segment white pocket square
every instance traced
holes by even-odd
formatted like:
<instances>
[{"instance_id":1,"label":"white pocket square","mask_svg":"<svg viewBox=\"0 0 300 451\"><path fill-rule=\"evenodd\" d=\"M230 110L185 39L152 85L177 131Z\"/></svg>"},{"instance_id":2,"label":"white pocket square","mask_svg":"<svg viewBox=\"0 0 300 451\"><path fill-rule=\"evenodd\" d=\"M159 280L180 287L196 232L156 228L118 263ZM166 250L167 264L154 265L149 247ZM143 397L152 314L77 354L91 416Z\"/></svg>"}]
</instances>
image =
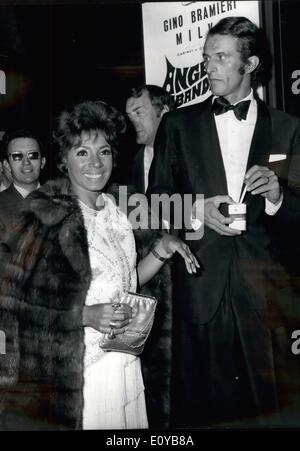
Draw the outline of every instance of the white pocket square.
<instances>
[{"instance_id":1,"label":"white pocket square","mask_svg":"<svg viewBox=\"0 0 300 451\"><path fill-rule=\"evenodd\" d=\"M269 162L273 162L283 160L287 158L287 155L285 154L271 154L269 157Z\"/></svg>"}]
</instances>

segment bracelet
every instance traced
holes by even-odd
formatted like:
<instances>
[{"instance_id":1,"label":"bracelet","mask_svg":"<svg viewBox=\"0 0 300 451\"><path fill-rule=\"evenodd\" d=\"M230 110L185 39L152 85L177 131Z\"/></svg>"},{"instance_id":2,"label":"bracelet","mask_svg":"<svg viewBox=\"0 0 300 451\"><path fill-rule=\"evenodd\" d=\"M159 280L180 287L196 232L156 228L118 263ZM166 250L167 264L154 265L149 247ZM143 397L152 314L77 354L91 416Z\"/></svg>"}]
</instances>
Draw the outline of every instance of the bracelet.
<instances>
[{"instance_id":1,"label":"bracelet","mask_svg":"<svg viewBox=\"0 0 300 451\"><path fill-rule=\"evenodd\" d=\"M162 262L164 262L169 259L165 257L163 257L154 249L152 249L151 252L154 256L156 258Z\"/></svg>"}]
</instances>

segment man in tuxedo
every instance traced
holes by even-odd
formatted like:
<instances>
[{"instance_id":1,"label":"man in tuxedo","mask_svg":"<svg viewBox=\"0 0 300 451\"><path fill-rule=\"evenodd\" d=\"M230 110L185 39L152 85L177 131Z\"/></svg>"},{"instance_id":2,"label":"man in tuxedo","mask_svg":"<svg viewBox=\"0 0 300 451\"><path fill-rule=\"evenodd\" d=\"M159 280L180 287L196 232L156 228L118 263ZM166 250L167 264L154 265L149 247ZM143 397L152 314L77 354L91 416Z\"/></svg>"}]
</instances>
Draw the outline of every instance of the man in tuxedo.
<instances>
[{"instance_id":1,"label":"man in tuxedo","mask_svg":"<svg viewBox=\"0 0 300 451\"><path fill-rule=\"evenodd\" d=\"M280 413L290 411L292 402L286 393L293 390L293 366L285 330L285 312L280 300L280 289L286 289L289 283L287 275L272 254L269 231L273 224L300 223L300 120L270 107L259 99L253 89L263 72L266 42L261 31L245 17L229 17L222 20L209 30L204 47L204 59L212 96L202 103L177 110L163 117L156 136L153 161L149 178L149 194L156 193L204 195L204 234L202 239L189 241L189 245L200 261L202 270L197 278L184 272L180 260L174 263L173 328L172 340L173 360L173 387L171 395L171 424L176 427L281 425L283 418ZM228 205L238 203L245 185L247 189L244 201L247 206L247 231L242 231L233 227L233 218L227 215ZM190 217L195 216L195 202Z\"/></svg>"},{"instance_id":2,"label":"man in tuxedo","mask_svg":"<svg viewBox=\"0 0 300 451\"><path fill-rule=\"evenodd\" d=\"M18 130L13 132L7 132L3 138L3 166L7 168L11 173L12 177L12 183L7 189L0 193L0 241L3 241L7 230L12 227L15 219L21 210L25 202L25 198L34 190L40 186L39 181L40 171L45 165L46 161L42 154L42 148L38 138L34 133L28 130Z\"/></svg>"},{"instance_id":3,"label":"man in tuxedo","mask_svg":"<svg viewBox=\"0 0 300 451\"><path fill-rule=\"evenodd\" d=\"M130 183L136 187L139 192L145 193L148 186L148 176L153 157L153 146L156 133L161 119L165 113L174 109L174 102L171 95L162 88L155 85L145 85L138 88L133 88L131 94L126 103L126 112L129 119L135 128L136 134L136 141L141 147L135 156L133 160L130 178Z\"/></svg>"}]
</instances>

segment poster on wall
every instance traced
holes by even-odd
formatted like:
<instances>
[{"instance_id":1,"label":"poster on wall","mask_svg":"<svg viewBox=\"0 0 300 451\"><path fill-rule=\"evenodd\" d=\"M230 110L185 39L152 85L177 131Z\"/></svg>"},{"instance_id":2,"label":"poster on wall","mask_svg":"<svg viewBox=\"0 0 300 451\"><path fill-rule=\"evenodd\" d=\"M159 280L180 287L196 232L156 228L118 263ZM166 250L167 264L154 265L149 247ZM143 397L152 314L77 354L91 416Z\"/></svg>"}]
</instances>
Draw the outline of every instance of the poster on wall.
<instances>
[{"instance_id":1,"label":"poster on wall","mask_svg":"<svg viewBox=\"0 0 300 451\"><path fill-rule=\"evenodd\" d=\"M233 16L244 16L260 26L259 1L193 1L191 2L150 2L142 5L144 44L145 70L146 83L158 85L163 87L174 96L177 107L183 106L204 101L210 94L209 84L204 67L202 53L206 35L208 30L224 17Z\"/></svg>"},{"instance_id":2,"label":"poster on wall","mask_svg":"<svg viewBox=\"0 0 300 451\"><path fill-rule=\"evenodd\" d=\"M0 69L0 96L4 96L6 93L6 75L4 71ZM2 137L4 133L3 131L0 131L0 142L2 138Z\"/></svg>"}]
</instances>

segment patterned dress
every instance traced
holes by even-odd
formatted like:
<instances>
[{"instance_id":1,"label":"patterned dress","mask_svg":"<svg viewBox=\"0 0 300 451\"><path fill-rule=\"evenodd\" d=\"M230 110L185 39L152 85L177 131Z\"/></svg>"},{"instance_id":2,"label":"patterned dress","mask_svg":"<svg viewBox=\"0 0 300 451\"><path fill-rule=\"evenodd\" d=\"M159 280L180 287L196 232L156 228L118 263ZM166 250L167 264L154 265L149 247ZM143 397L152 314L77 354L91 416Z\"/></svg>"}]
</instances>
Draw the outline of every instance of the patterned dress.
<instances>
[{"instance_id":1,"label":"patterned dress","mask_svg":"<svg viewBox=\"0 0 300 451\"><path fill-rule=\"evenodd\" d=\"M84 383L83 396L84 394L83 429L112 429L147 428L148 424L145 405L144 390L140 361L138 357L123 353L102 351L99 345L104 334L86 326L85 333ZM116 206L109 196L103 194L104 208L98 211L92 209L80 202L88 237L89 255L92 271L92 281L87 294L86 305L101 303L114 302L125 291L135 292L137 280L136 271L136 251L133 231L127 218Z\"/></svg>"}]
</instances>

